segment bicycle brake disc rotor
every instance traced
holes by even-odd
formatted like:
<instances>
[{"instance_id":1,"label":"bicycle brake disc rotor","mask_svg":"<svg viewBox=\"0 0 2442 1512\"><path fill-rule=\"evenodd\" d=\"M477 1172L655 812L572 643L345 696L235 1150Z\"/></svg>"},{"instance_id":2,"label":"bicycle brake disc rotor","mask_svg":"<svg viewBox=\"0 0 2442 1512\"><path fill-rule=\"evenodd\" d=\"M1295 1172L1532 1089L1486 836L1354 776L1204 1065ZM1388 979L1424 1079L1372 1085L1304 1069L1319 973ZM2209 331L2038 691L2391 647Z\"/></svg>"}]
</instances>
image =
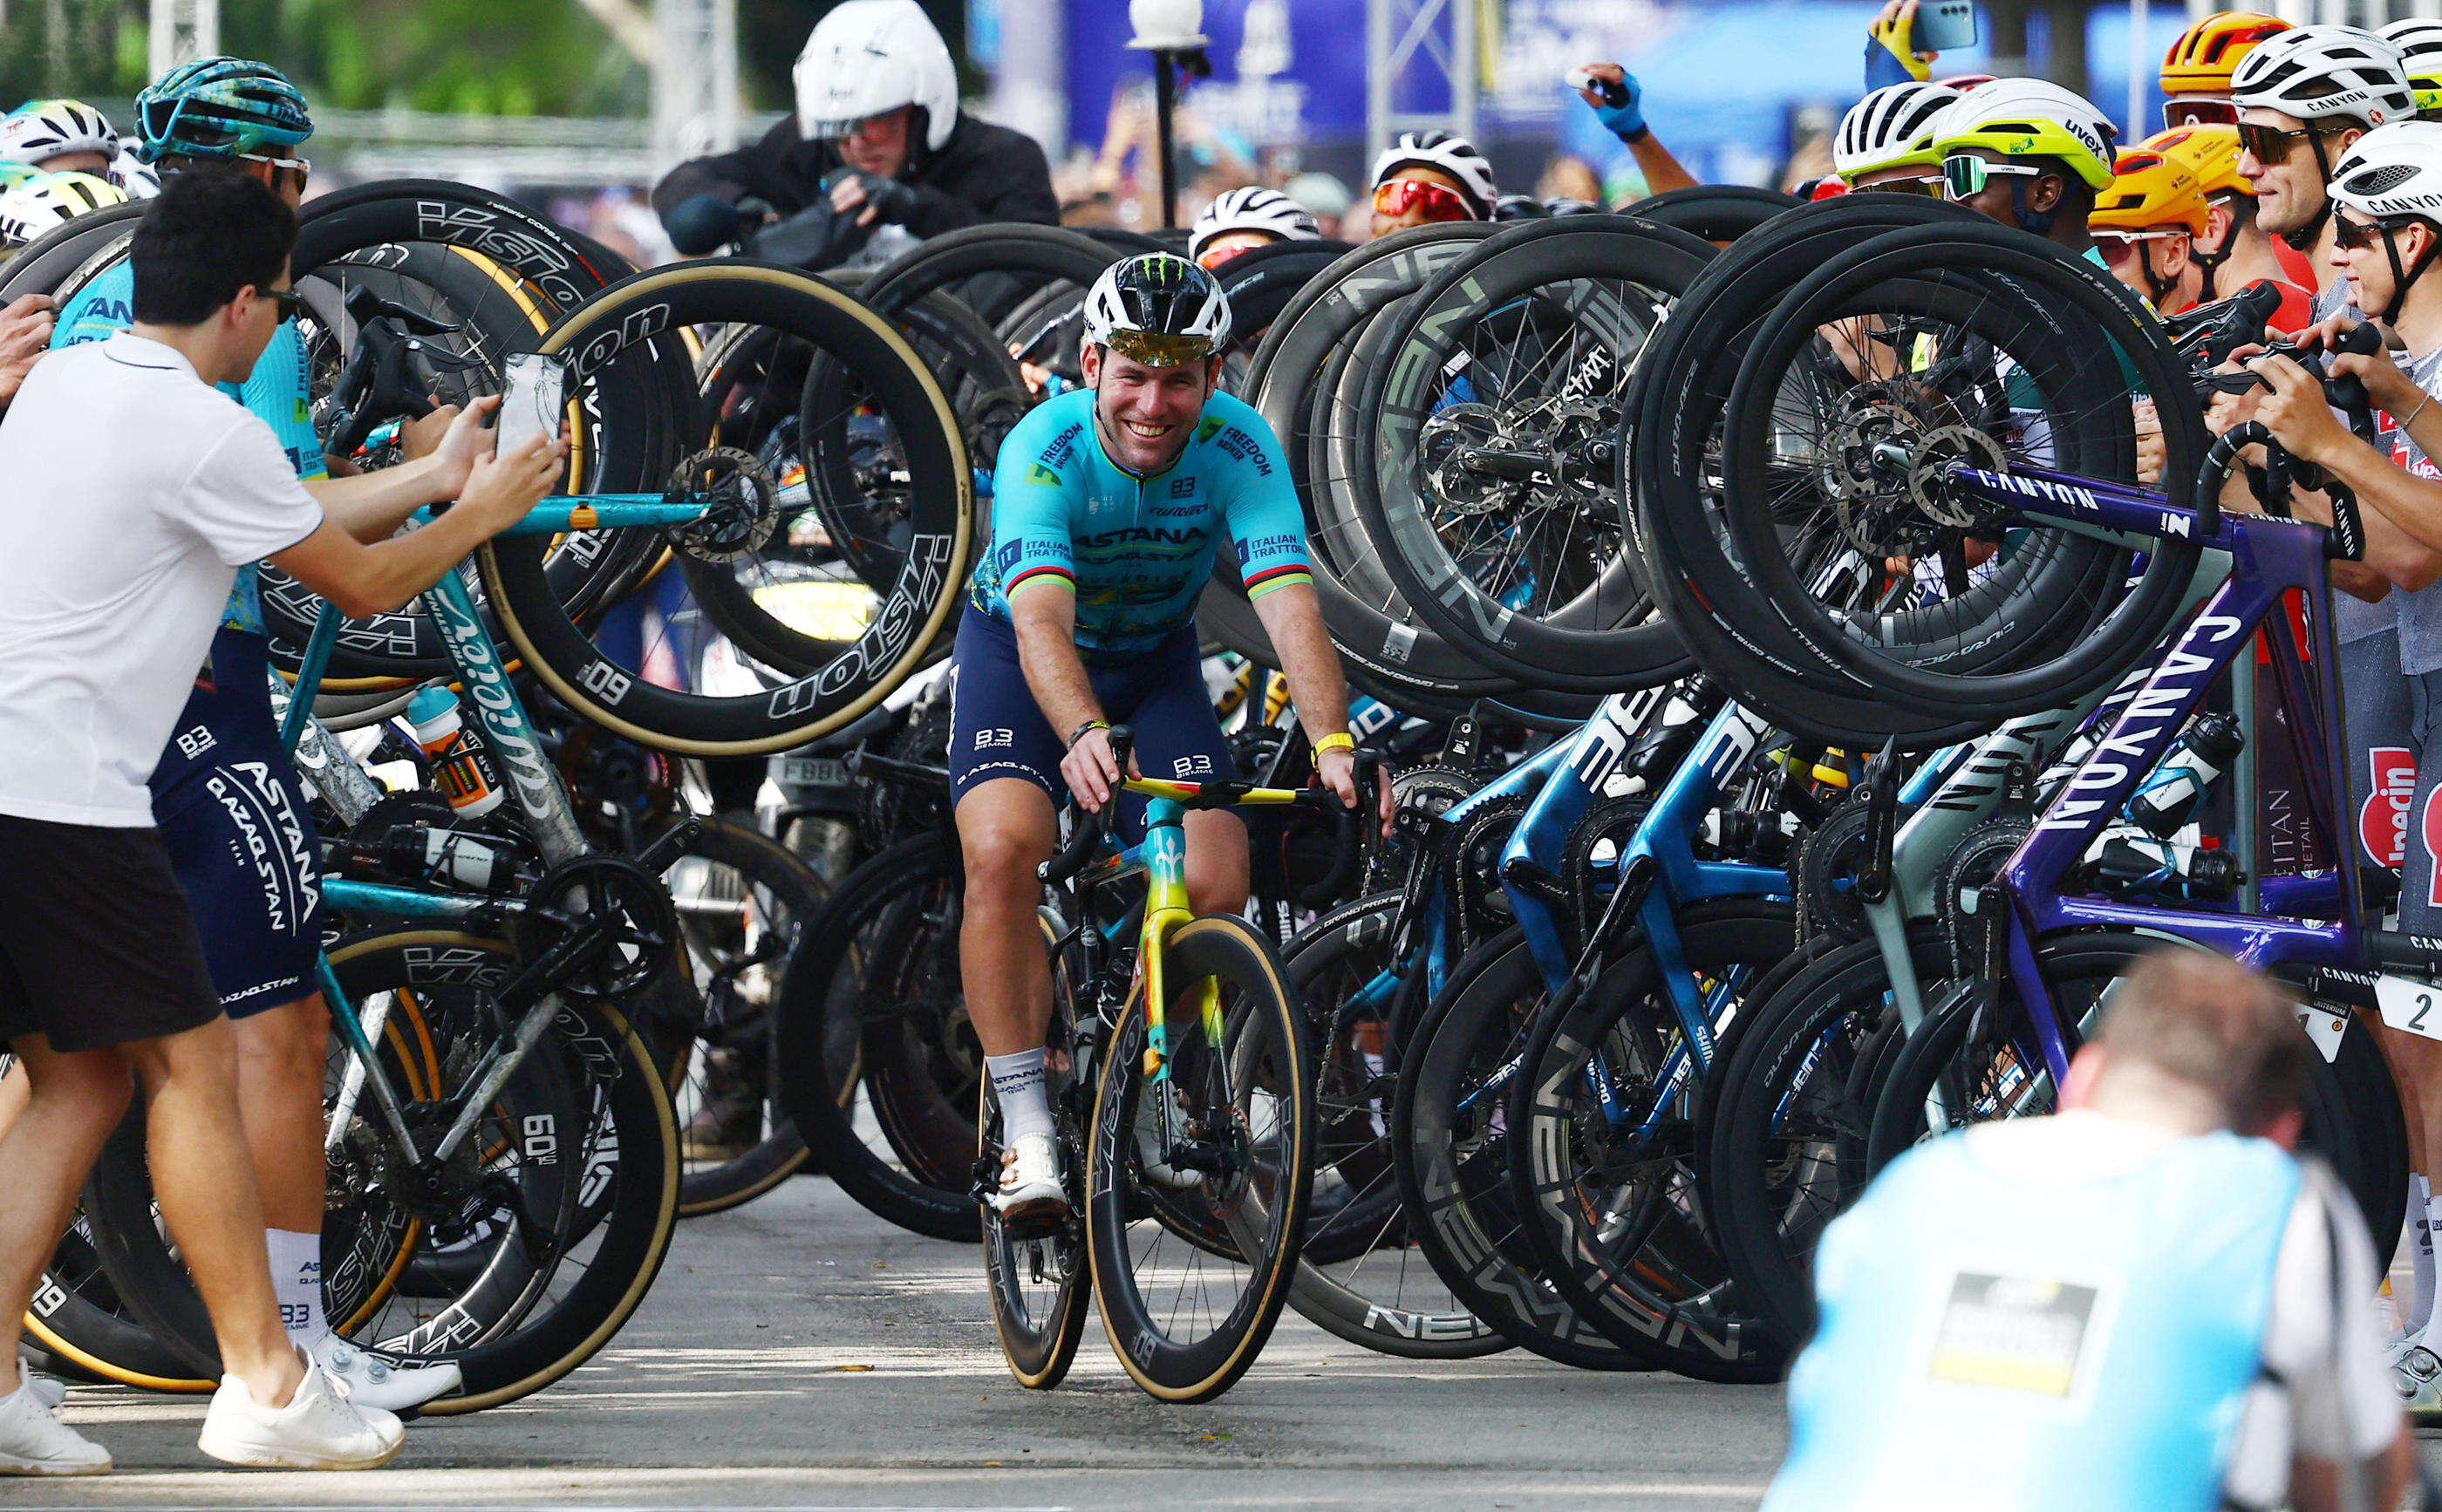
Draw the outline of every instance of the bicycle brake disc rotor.
<instances>
[{"instance_id":1,"label":"bicycle brake disc rotor","mask_svg":"<svg viewBox=\"0 0 2442 1512\"><path fill-rule=\"evenodd\" d=\"M1997 474L2008 471L2007 459L1999 444L1982 430L1963 425L1953 425L1930 431L1917 444L1906 483L1908 495L1926 517L1951 528L1967 529L1976 523L1975 513L1957 502L1949 483L1952 468L1964 465Z\"/></svg>"},{"instance_id":2,"label":"bicycle brake disc rotor","mask_svg":"<svg viewBox=\"0 0 2442 1512\"><path fill-rule=\"evenodd\" d=\"M672 474L668 490L672 498L693 499L705 504L705 513L696 520L668 528L667 534L675 546L699 561L727 563L759 551L779 525L778 485L758 458L738 448L721 446L705 449L684 460Z\"/></svg>"}]
</instances>

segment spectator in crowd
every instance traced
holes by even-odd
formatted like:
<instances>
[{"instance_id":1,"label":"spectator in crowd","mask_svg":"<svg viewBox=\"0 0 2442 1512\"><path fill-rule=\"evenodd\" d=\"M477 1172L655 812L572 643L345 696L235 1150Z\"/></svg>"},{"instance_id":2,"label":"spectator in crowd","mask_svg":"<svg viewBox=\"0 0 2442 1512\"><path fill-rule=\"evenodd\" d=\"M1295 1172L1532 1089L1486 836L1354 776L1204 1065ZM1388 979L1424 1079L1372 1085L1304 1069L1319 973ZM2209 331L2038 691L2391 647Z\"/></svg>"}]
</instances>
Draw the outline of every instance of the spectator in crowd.
<instances>
[{"instance_id":1,"label":"spectator in crowd","mask_svg":"<svg viewBox=\"0 0 2442 1512\"><path fill-rule=\"evenodd\" d=\"M956 72L946 46L915 0L845 0L817 24L795 65L796 111L750 147L681 164L656 187L651 199L681 252L693 256L715 250L740 231L758 232L760 254L818 269L841 264L877 242L901 244L991 221L1056 223L1060 212L1041 147L1019 133L967 117L958 110Z\"/></svg>"},{"instance_id":2,"label":"spectator in crowd","mask_svg":"<svg viewBox=\"0 0 2442 1512\"><path fill-rule=\"evenodd\" d=\"M1377 238L1416 226L1440 222L1490 220L1499 193L1491 167L1471 141L1449 132L1402 133L1376 160L1369 182L1373 209L1370 236Z\"/></svg>"},{"instance_id":3,"label":"spectator in crowd","mask_svg":"<svg viewBox=\"0 0 2442 1512\"><path fill-rule=\"evenodd\" d=\"M1642 85L1616 62L1599 62L1585 65L1581 71L1590 83L1576 93L1595 113L1602 124L1628 146L1650 195L1697 185L1697 181L1650 130L1641 112Z\"/></svg>"},{"instance_id":4,"label":"spectator in crowd","mask_svg":"<svg viewBox=\"0 0 2442 1512\"><path fill-rule=\"evenodd\" d=\"M1884 1171L1857 1206L1828 1228L1814 1257L1820 1327L1790 1378L1790 1453L1763 1503L1768 1512L1909 1507L2275 1506L2286 1491L2301 1510L2396 1506L2415 1457L2365 1303L2378 1280L2372 1248L2353 1200L2324 1167L2293 1157L2312 1049L2279 993L2226 958L2180 948L2142 959L2107 999L2102 1025L2074 1060L2055 1116L1987 1122L1920 1146Z\"/></svg>"},{"instance_id":5,"label":"spectator in crowd","mask_svg":"<svg viewBox=\"0 0 2442 1512\"><path fill-rule=\"evenodd\" d=\"M1319 234L1326 238L1342 237L1342 222L1354 203L1354 197L1344 184L1331 174L1319 172L1305 172L1293 176L1284 187L1284 191L1315 217Z\"/></svg>"},{"instance_id":6,"label":"spectator in crowd","mask_svg":"<svg viewBox=\"0 0 2442 1512\"><path fill-rule=\"evenodd\" d=\"M1920 0L1886 0L1868 27L1865 56L1865 86L1869 92L1906 82L1925 82L1931 79L1931 67L1940 54L1913 48L1913 25L1919 10Z\"/></svg>"},{"instance_id":7,"label":"spectator in crowd","mask_svg":"<svg viewBox=\"0 0 2442 1512\"><path fill-rule=\"evenodd\" d=\"M1535 196L1541 200L1562 199L1601 204L1605 198L1601 178L1590 163L1574 155L1558 154L1547 161L1534 190Z\"/></svg>"}]
</instances>

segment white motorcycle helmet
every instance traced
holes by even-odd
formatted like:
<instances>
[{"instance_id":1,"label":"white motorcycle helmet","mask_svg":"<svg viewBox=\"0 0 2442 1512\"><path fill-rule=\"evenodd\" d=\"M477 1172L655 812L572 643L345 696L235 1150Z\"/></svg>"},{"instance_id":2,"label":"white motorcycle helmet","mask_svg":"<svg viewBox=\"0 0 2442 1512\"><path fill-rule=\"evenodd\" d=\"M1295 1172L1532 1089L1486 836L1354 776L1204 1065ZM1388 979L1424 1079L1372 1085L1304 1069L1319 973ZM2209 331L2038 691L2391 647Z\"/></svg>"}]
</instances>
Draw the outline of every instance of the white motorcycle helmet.
<instances>
[{"instance_id":1,"label":"white motorcycle helmet","mask_svg":"<svg viewBox=\"0 0 2442 1512\"><path fill-rule=\"evenodd\" d=\"M902 106L915 105L920 112L923 150L937 153L945 146L956 125L958 97L956 70L946 45L915 0L845 0L818 22L797 59L793 71L799 132L808 141L846 137L856 122Z\"/></svg>"}]
</instances>

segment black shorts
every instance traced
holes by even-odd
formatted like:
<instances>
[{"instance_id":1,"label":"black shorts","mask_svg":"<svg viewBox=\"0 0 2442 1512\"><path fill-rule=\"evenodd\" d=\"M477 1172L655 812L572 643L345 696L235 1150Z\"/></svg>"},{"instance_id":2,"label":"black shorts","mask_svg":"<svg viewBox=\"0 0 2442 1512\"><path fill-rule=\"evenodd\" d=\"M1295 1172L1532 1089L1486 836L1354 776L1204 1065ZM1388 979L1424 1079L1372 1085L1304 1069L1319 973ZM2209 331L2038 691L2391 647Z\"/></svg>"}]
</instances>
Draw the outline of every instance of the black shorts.
<instances>
[{"instance_id":1,"label":"black shorts","mask_svg":"<svg viewBox=\"0 0 2442 1512\"><path fill-rule=\"evenodd\" d=\"M0 1042L31 1033L44 1033L56 1052L90 1050L182 1032L222 1016L194 921L159 834L153 829L77 826L0 815Z\"/></svg>"},{"instance_id":2,"label":"black shorts","mask_svg":"<svg viewBox=\"0 0 2442 1512\"><path fill-rule=\"evenodd\" d=\"M954 803L984 781L1011 776L1034 782L1060 806L1068 794L1059 770L1066 732L1052 732L1024 678L1012 628L971 607L961 617L955 647L950 767ZM1145 776L1194 782L1235 777L1234 760L1204 682L1194 627L1174 633L1149 654L1118 667L1085 665L1089 682L1109 720L1133 727L1137 765ZM1122 803L1121 825L1132 835L1140 825L1143 800L1130 794Z\"/></svg>"}]
</instances>

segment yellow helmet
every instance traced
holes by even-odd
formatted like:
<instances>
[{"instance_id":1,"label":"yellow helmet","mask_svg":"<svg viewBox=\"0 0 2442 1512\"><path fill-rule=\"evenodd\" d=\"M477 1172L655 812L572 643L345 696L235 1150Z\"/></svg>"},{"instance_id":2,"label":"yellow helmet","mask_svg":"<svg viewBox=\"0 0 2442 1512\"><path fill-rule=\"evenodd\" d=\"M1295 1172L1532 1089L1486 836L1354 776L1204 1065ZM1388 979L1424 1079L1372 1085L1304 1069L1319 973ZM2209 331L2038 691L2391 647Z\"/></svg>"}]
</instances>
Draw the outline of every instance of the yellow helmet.
<instances>
[{"instance_id":1,"label":"yellow helmet","mask_svg":"<svg viewBox=\"0 0 2442 1512\"><path fill-rule=\"evenodd\" d=\"M2112 182L2099 192L2087 221L2091 227L2140 232L2176 225L2199 236L2207 230L2209 211L2205 195L2196 174L2180 161L2153 151L2133 148L2118 154Z\"/></svg>"},{"instance_id":2,"label":"yellow helmet","mask_svg":"<svg viewBox=\"0 0 2442 1512\"><path fill-rule=\"evenodd\" d=\"M2235 64L2247 52L2270 36L2289 28L2291 24L2275 16L2251 11L2233 11L2209 15L2190 27L2175 41L2164 56L2160 79L2164 95L2227 94Z\"/></svg>"},{"instance_id":3,"label":"yellow helmet","mask_svg":"<svg viewBox=\"0 0 2442 1512\"><path fill-rule=\"evenodd\" d=\"M2142 150L2158 154L2184 165L2196 179L2200 192L2209 198L2225 193L2253 194L2251 183L2240 175L2236 167L2242 151L2235 125L2201 124L2176 128L2155 134L2141 144Z\"/></svg>"},{"instance_id":4,"label":"yellow helmet","mask_svg":"<svg viewBox=\"0 0 2442 1512\"><path fill-rule=\"evenodd\" d=\"M1964 95L1940 117L1934 130L1934 151L1944 159L1970 146L1989 150L2006 158L2047 156L2060 160L2098 193L2111 182L2113 143L2117 129L2089 100L2047 81L2012 77L1979 87Z\"/></svg>"}]
</instances>

